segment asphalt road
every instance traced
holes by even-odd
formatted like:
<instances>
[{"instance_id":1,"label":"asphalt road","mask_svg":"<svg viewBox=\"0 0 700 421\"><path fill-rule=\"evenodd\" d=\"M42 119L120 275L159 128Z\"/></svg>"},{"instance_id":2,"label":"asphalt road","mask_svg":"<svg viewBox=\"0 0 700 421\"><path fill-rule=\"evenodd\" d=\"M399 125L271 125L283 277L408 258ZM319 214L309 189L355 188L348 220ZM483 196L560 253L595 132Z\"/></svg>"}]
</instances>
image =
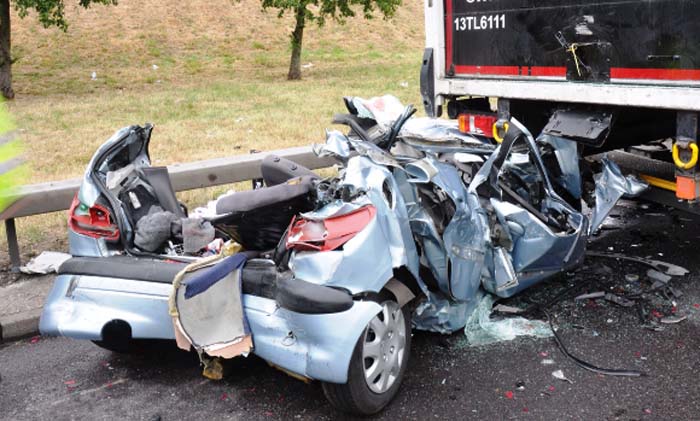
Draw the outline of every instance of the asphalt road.
<instances>
[{"instance_id":1,"label":"asphalt road","mask_svg":"<svg viewBox=\"0 0 700 421\"><path fill-rule=\"evenodd\" d=\"M700 419L699 377L700 373L700 260L696 256L700 238L699 219L660 207L624 202L599 236L590 241L589 249L620 252L637 256L650 256L687 267L691 275L671 281L682 297L676 299L675 315L687 315L688 319L655 332L644 326L659 316L673 314L672 304L660 294L648 294L641 307L626 308L602 300L574 302L570 297L549 307L564 342L573 354L602 367L640 370L648 375L636 378L603 376L581 369L559 352L554 339L522 339L474 348L468 347L462 332L449 336L415 332L408 375L396 400L376 419L588 419ZM215 419L335 419L343 417L329 406L318 383L305 384L274 369L255 357L235 359L228 364L225 379L218 382L203 379L195 356L168 347L149 354L128 356L113 354L90 343L60 338L34 338L3 345L0 349L0 418L9 420L48 419L210 420ZM641 288L648 288L645 266L603 258L588 258L582 270L561 276L508 303L545 302L573 285L577 289L568 295L603 290L629 293L635 287L626 283L624 274L641 274ZM551 373L561 369L570 382L555 379Z\"/></svg>"}]
</instances>

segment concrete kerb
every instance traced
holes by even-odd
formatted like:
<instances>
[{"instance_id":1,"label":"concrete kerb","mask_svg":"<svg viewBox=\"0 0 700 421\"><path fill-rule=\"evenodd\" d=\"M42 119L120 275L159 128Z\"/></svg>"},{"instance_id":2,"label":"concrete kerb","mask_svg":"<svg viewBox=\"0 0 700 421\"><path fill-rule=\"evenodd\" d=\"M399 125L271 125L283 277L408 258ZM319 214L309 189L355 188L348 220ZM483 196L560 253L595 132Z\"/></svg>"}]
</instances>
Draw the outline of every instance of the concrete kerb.
<instances>
[{"instance_id":1,"label":"concrete kerb","mask_svg":"<svg viewBox=\"0 0 700 421\"><path fill-rule=\"evenodd\" d=\"M38 334L39 318L47 296L53 284L55 274L28 277L0 288L0 338L2 342Z\"/></svg>"}]
</instances>

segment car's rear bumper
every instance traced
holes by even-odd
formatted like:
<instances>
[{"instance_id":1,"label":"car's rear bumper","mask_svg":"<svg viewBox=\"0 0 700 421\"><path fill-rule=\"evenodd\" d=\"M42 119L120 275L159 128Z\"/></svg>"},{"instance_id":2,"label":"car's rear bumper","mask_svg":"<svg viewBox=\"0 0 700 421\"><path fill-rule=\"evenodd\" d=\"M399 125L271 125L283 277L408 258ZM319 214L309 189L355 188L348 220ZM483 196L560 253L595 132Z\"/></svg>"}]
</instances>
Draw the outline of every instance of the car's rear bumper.
<instances>
[{"instance_id":1,"label":"car's rear bumper","mask_svg":"<svg viewBox=\"0 0 700 421\"><path fill-rule=\"evenodd\" d=\"M168 284L83 275L72 275L64 274L56 277L53 287L44 306L39 325L40 332L45 335L64 336L78 339L101 340L103 327L112 320L122 320L127 322L131 328L131 337L139 339L175 339L171 319L168 312L168 299L172 286Z\"/></svg>"},{"instance_id":2,"label":"car's rear bumper","mask_svg":"<svg viewBox=\"0 0 700 421\"><path fill-rule=\"evenodd\" d=\"M380 309L378 303L355 301L348 310L330 314L302 314L281 308L273 299L244 294L243 299L245 313L253 335L254 353L273 364L289 371L309 378L338 383L346 383L348 365L356 342L370 320ZM168 312L168 298L172 288L171 284L95 276L63 274L58 276L45 305L40 322L41 334L63 336L80 339L101 340L103 327L111 321L120 320L130 324L132 339L174 339L172 320Z\"/></svg>"}]
</instances>

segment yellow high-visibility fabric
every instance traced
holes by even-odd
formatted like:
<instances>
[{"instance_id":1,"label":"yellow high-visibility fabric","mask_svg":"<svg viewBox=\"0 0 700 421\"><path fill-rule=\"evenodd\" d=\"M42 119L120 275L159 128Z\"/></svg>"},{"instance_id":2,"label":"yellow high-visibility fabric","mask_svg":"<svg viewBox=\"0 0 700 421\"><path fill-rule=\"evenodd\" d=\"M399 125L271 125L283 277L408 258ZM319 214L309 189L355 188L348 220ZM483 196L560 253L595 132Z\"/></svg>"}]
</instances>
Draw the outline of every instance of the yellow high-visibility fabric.
<instances>
[{"instance_id":1,"label":"yellow high-visibility fabric","mask_svg":"<svg viewBox=\"0 0 700 421\"><path fill-rule=\"evenodd\" d=\"M0 104L0 213L4 210L16 200L18 188L26 181L28 174L28 170L27 165L23 162L22 157L23 148L20 140L17 136L14 124L8 111L4 104Z\"/></svg>"}]
</instances>

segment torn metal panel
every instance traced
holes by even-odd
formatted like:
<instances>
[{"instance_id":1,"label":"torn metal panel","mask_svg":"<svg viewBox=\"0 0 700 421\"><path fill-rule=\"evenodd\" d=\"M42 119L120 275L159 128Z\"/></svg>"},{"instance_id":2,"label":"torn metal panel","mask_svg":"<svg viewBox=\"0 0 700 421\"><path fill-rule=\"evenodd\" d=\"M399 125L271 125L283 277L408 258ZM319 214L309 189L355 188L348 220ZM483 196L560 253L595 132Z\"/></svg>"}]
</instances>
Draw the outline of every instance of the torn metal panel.
<instances>
[{"instance_id":1,"label":"torn metal panel","mask_svg":"<svg viewBox=\"0 0 700 421\"><path fill-rule=\"evenodd\" d=\"M317 156L322 157L330 156L335 158L342 162L346 162L350 155L350 148L346 136L337 130L330 131L326 131L326 140L324 144L313 144L313 151Z\"/></svg>"},{"instance_id":2,"label":"torn metal panel","mask_svg":"<svg viewBox=\"0 0 700 421\"><path fill-rule=\"evenodd\" d=\"M540 143L548 144L553 148L555 156L559 165L560 175L554 177L554 181L563 187L576 199L581 199L582 195L582 187L579 163L578 147L576 142L572 140L560 137L548 135L542 135L536 140Z\"/></svg>"},{"instance_id":3,"label":"torn metal panel","mask_svg":"<svg viewBox=\"0 0 700 421\"><path fill-rule=\"evenodd\" d=\"M432 167L438 170L436 174L432 176L430 181L438 188L438 192L446 196L439 205L445 209L454 208L449 221L442 234L444 249L440 257L434 257L442 261L446 257L449 265L447 290L443 288L444 293L456 300L463 301L470 300L479 288L479 280L483 263L483 253L474 239L480 240L482 231L471 225L472 210L467 199L467 191L459 173L454 166L440 162L430 156L425 158L430 162ZM433 256L427 256L429 260Z\"/></svg>"},{"instance_id":4,"label":"torn metal panel","mask_svg":"<svg viewBox=\"0 0 700 421\"><path fill-rule=\"evenodd\" d=\"M150 160L148 152L148 147L153 126L148 124L143 127L139 126L124 127L116 132L98 148L87 167L83 182L78 195L80 202L88 206L93 206L101 193L92 178L94 172L102 177L102 183L106 183L108 173L112 170L110 161L116 157L123 155L123 161L132 164L137 168L145 167L150 165Z\"/></svg>"},{"instance_id":5,"label":"torn metal panel","mask_svg":"<svg viewBox=\"0 0 700 421\"><path fill-rule=\"evenodd\" d=\"M459 130L459 126L457 120L450 120L430 118L414 118L406 122L402 129L400 135L403 139L409 139L415 142L448 143L453 143L467 145L482 146L485 142L472 135L463 133Z\"/></svg>"},{"instance_id":6,"label":"torn metal panel","mask_svg":"<svg viewBox=\"0 0 700 421\"><path fill-rule=\"evenodd\" d=\"M403 168L409 177L407 181L421 184L430 183L438 173L438 168L430 157L426 157L422 159L407 163Z\"/></svg>"},{"instance_id":7,"label":"torn metal panel","mask_svg":"<svg viewBox=\"0 0 700 421\"><path fill-rule=\"evenodd\" d=\"M371 301L355 301L352 308L344 312L321 315L300 314L280 308L275 301L251 295L244 295L243 302L248 322L253 333L255 346L254 353L258 356L293 373L297 373L309 378L337 383L347 382L348 366L357 339L370 321L381 309L380 305Z\"/></svg>"},{"instance_id":8,"label":"torn metal panel","mask_svg":"<svg viewBox=\"0 0 700 421\"><path fill-rule=\"evenodd\" d=\"M635 197L643 192L648 188L648 184L631 175L626 177L622 173L620 169L615 163L604 157L601 161L603 167L603 171L595 177L596 184L595 189L595 207L591 216L591 221L589 229L589 235L597 230L602 224L607 216L620 198L626 195L630 197Z\"/></svg>"},{"instance_id":9,"label":"torn metal panel","mask_svg":"<svg viewBox=\"0 0 700 421\"><path fill-rule=\"evenodd\" d=\"M577 264L583 257L585 249L585 228L586 220L580 213L574 212L570 213L567 218L568 230L563 232L554 230L532 214L521 208L508 202L502 202L491 198L491 203L496 214L507 223L504 227L510 233L513 243L512 250L507 256L501 248L502 257L494 262L496 274L494 278L489 277L485 278L484 286L489 291L503 297L509 297L543 279ZM508 287L503 287L509 279L499 279L498 274L510 274L510 270L514 270L516 279L512 280Z\"/></svg>"},{"instance_id":10,"label":"torn metal panel","mask_svg":"<svg viewBox=\"0 0 700 421\"><path fill-rule=\"evenodd\" d=\"M499 223L492 226L504 232L500 237L501 244L493 244L494 234L486 209L482 209L483 216L479 224L489 237L481 242L485 248L487 270L482 274L481 283L486 290L501 297L508 297L552 275L575 265L584 257L587 221L585 217L569 205L554 192L535 141L526 128L513 119L513 130L503 143L486 162L475 176L469 187L469 198L477 210L482 207L477 190L488 186L493 192L489 201L492 214ZM500 178L503 171L509 171L513 168L520 169L525 167L526 171L511 171L519 177L535 178L537 187L543 196L538 206L530 203L503 183ZM515 158L510 153L517 141L525 144L529 152L527 159L523 159L521 151Z\"/></svg>"},{"instance_id":11,"label":"torn metal panel","mask_svg":"<svg viewBox=\"0 0 700 421\"><path fill-rule=\"evenodd\" d=\"M422 254L419 260L422 265L428 267L442 289L446 292L449 288L448 269L448 263L445 251L445 246L441 236L433 220L422 205L415 186L408 182L408 174L402 171L396 171L394 175L399 187L399 193L405 205L412 236L420 246Z\"/></svg>"},{"instance_id":12,"label":"torn metal panel","mask_svg":"<svg viewBox=\"0 0 700 421\"><path fill-rule=\"evenodd\" d=\"M421 330L436 332L444 334L450 334L464 327L466 321L476 308L483 294L483 290L477 290L477 294L468 301L458 301L450 300L440 295L429 292L426 295L427 299L419 304L415 310L413 315L412 322L414 327Z\"/></svg>"},{"instance_id":13,"label":"torn metal panel","mask_svg":"<svg viewBox=\"0 0 700 421\"><path fill-rule=\"evenodd\" d=\"M486 215L477 208L472 207L476 204L468 199L462 200L463 208L459 207L452 221L445 231L444 236L446 249L452 268L450 279L450 295L454 298L461 301L472 300L479 289L482 275L484 271L484 266L487 255L487 232L485 223ZM468 210L463 207L470 207Z\"/></svg>"},{"instance_id":14,"label":"torn metal panel","mask_svg":"<svg viewBox=\"0 0 700 421\"><path fill-rule=\"evenodd\" d=\"M318 253L296 252L291 256L289 264L297 277L311 283L347 288L352 294L370 291L379 292L393 275L394 268L405 267L418 279L418 256L410 229L409 216L397 183L385 161L380 164L366 155L376 158L386 153L375 147L368 147L358 151L361 155L350 158L344 171L341 184L351 186L354 191L361 191L365 193L352 201L343 203L335 201L316 211L305 214L311 219L323 219L366 204L372 204L377 210L376 216L364 229L343 245L342 251ZM366 271L366 261L373 261L373 271ZM375 155L377 150L381 151L381 155Z\"/></svg>"}]
</instances>

